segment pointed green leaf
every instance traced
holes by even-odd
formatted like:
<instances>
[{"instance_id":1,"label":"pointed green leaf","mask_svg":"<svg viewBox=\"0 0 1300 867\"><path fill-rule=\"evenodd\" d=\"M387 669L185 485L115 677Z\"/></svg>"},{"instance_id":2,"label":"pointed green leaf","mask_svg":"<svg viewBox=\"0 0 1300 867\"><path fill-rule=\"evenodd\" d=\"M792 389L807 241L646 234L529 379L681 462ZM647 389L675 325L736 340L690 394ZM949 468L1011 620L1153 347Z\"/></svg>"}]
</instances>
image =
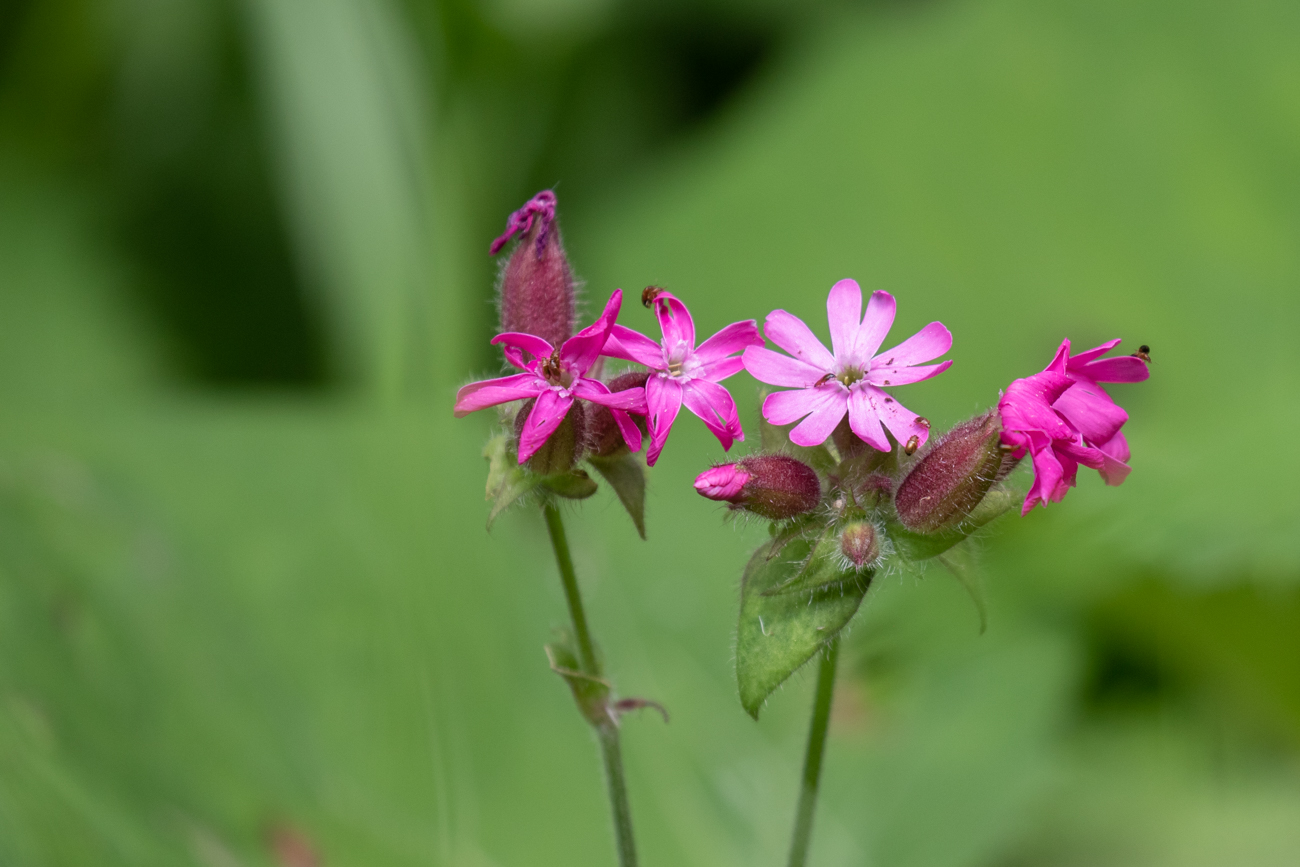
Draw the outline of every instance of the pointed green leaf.
<instances>
[{"instance_id":1,"label":"pointed green leaf","mask_svg":"<svg viewBox=\"0 0 1300 867\"><path fill-rule=\"evenodd\" d=\"M614 490L633 522L642 539L646 538L644 520L645 482L644 470L636 455L626 451L618 456L602 458L593 456L588 459L591 464Z\"/></svg>"},{"instance_id":2,"label":"pointed green leaf","mask_svg":"<svg viewBox=\"0 0 1300 867\"><path fill-rule=\"evenodd\" d=\"M781 585L797 575L810 555L812 546L806 538L789 542L776 557L768 558L770 542L758 549L747 565L743 582L737 642L737 677L742 705L756 719L767 696L808 660L846 625L856 612L870 584L870 575L857 576L850 573L849 580L818 590L767 596L764 592Z\"/></svg>"},{"instance_id":3,"label":"pointed green leaf","mask_svg":"<svg viewBox=\"0 0 1300 867\"><path fill-rule=\"evenodd\" d=\"M535 488L542 479L517 463L507 435L503 432L489 440L482 454L490 462L486 488L486 498L493 503L487 522L489 531L497 517L506 509Z\"/></svg>"},{"instance_id":4,"label":"pointed green leaf","mask_svg":"<svg viewBox=\"0 0 1300 867\"><path fill-rule=\"evenodd\" d=\"M856 570L842 568L845 558L839 553L839 530L831 525L814 543L811 553L801 567L788 579L761 592L764 597L792 593L818 591L858 581L859 577ZM769 551L768 560L772 559Z\"/></svg>"}]
</instances>

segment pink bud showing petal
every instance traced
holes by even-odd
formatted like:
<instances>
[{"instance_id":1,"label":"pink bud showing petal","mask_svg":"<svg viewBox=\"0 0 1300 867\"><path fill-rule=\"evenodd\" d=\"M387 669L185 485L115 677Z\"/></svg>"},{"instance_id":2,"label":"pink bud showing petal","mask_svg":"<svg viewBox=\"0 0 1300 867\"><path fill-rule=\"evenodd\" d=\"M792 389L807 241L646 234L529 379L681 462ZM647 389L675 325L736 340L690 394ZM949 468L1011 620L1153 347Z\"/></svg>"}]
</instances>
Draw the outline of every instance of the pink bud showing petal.
<instances>
[{"instance_id":1,"label":"pink bud showing petal","mask_svg":"<svg viewBox=\"0 0 1300 867\"><path fill-rule=\"evenodd\" d=\"M714 467L699 475L694 483L695 490L703 496L713 500L739 503L745 483L749 481L750 475L737 464L731 463Z\"/></svg>"},{"instance_id":2,"label":"pink bud showing petal","mask_svg":"<svg viewBox=\"0 0 1300 867\"><path fill-rule=\"evenodd\" d=\"M731 503L733 508L743 509L775 521L786 520L811 511L819 505L821 498L821 483L814 469L793 457L778 454L748 456L735 463L715 467L701 474L695 481L696 491L709 498Z\"/></svg>"},{"instance_id":3,"label":"pink bud showing petal","mask_svg":"<svg viewBox=\"0 0 1300 867\"><path fill-rule=\"evenodd\" d=\"M841 536L840 544L843 555L859 569L872 563L879 557L879 547L877 542L876 531L873 525L867 522L855 522L844 527Z\"/></svg>"},{"instance_id":4,"label":"pink bud showing petal","mask_svg":"<svg viewBox=\"0 0 1300 867\"><path fill-rule=\"evenodd\" d=\"M494 256L516 233L523 236L501 271L498 288L501 331L535 335L558 347L575 333L575 281L561 242L556 216L556 199L553 192L547 190L539 193L509 217L506 233L493 242L491 251Z\"/></svg>"},{"instance_id":5,"label":"pink bud showing petal","mask_svg":"<svg viewBox=\"0 0 1300 867\"><path fill-rule=\"evenodd\" d=\"M895 503L900 522L915 533L934 533L957 525L974 511L997 480L1004 477L1017 462L1010 452L1001 447L1001 427L997 413L991 411L956 426L928 449L906 476L896 492Z\"/></svg>"}]
</instances>

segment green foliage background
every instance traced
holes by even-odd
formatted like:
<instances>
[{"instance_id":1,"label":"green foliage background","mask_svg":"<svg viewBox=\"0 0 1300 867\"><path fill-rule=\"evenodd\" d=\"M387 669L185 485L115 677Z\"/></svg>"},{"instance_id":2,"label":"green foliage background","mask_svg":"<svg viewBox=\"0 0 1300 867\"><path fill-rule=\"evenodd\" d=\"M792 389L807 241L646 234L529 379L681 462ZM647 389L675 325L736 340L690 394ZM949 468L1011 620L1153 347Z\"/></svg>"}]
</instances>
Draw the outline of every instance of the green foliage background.
<instances>
[{"instance_id":1,"label":"green foliage background","mask_svg":"<svg viewBox=\"0 0 1300 867\"><path fill-rule=\"evenodd\" d=\"M558 189L566 242L591 300L656 282L688 300L702 332L782 307L819 324L828 287L844 275L899 298L898 337L940 317L956 335L951 372L908 391L908 405L944 426L993 404L1000 386L1043 365L1063 335L1086 347L1115 336L1152 345L1152 380L1115 391L1132 416L1133 476L1117 491L1090 477L1060 506L996 524L978 553L991 613L986 635L963 589L943 572L888 576L872 589L845 645L813 863L993 867L1291 865L1300 849L1300 349L1300 7L1284 2L940 0L854 4L666 4L652 11L610 0L411 0L26 0L0 10L0 864L287 864L268 841L290 827L332 865L610 864L612 852L594 745L541 651L564 607L538 515L516 510L486 533L481 450L489 418L451 419L454 387L492 371L489 242L510 210L543 185ZM634 807L645 864L779 864L786 846L812 678L797 675L753 722L740 706L731 674L738 578L763 529L730 524L688 484L721 450L687 419L651 474L644 544L607 488L568 519L593 623L620 691L661 700L674 716L632 715L623 725ZM753 381L734 380L746 419L757 418ZM653 331L648 311L627 304L623 321Z\"/></svg>"}]
</instances>

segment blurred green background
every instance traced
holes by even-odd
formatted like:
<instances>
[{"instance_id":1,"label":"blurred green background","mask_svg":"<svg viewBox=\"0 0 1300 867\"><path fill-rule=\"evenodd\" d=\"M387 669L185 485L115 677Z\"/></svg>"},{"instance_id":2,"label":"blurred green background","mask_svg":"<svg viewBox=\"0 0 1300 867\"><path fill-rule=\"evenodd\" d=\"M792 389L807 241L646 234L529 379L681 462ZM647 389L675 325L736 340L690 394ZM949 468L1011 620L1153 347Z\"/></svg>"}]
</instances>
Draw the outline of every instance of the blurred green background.
<instances>
[{"instance_id":1,"label":"blurred green background","mask_svg":"<svg viewBox=\"0 0 1300 867\"><path fill-rule=\"evenodd\" d=\"M613 289L665 284L690 304L702 332L784 306L824 332L824 293L842 276L898 296L896 340L938 317L955 333L952 371L907 391L907 405L945 426L993 404L1001 385L1044 366L1062 335L1084 348L1116 336L1152 346L1152 380L1113 390L1129 411L1134 474L1117 490L1088 473L1064 504L999 523L980 545L991 619L985 635L964 590L942 571L886 577L872 592L846 643L812 859L815 865L1025 867L1300 864L1300 124L1300 7L1291 1L927 0L620 3L613 0L10 0L0 6L0 863L7 865L560 865L613 863L595 746L541 650L565 610L538 515L516 510L487 534L482 488L489 415L452 420L454 387L494 371L491 239L533 191L556 188L566 242L592 308ZM594 627L620 691L664 701L672 724L645 713L623 724L633 804L644 864L754 865L784 862L812 682L805 672L775 695L757 725L739 707L731 670L738 576L763 528L732 525L688 484L721 450L688 418L651 474L645 544L606 489L572 513L569 528ZM733 385L752 433L756 384L742 374ZM654 333L649 312L627 303L623 322Z\"/></svg>"}]
</instances>

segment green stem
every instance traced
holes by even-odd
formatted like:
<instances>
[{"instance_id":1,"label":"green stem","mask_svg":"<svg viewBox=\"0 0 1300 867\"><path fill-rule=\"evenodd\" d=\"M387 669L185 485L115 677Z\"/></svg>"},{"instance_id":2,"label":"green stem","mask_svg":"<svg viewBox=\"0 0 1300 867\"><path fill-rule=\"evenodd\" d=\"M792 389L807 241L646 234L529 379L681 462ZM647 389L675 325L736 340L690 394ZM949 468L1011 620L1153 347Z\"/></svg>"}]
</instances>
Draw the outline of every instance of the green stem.
<instances>
[{"instance_id":1,"label":"green stem","mask_svg":"<svg viewBox=\"0 0 1300 867\"><path fill-rule=\"evenodd\" d=\"M600 677L600 670L588 626L561 516L554 504L548 501L543 509L546 522L569 609L583 673L596 678ZM631 819L617 726L612 721L595 726L600 743L608 786L620 867L634 867L637 863Z\"/></svg>"},{"instance_id":2,"label":"green stem","mask_svg":"<svg viewBox=\"0 0 1300 867\"><path fill-rule=\"evenodd\" d=\"M821 658L797 812L789 860L789 867L804 867L809 848L825 744L833 696L839 645L838 637L831 641Z\"/></svg>"}]
</instances>

